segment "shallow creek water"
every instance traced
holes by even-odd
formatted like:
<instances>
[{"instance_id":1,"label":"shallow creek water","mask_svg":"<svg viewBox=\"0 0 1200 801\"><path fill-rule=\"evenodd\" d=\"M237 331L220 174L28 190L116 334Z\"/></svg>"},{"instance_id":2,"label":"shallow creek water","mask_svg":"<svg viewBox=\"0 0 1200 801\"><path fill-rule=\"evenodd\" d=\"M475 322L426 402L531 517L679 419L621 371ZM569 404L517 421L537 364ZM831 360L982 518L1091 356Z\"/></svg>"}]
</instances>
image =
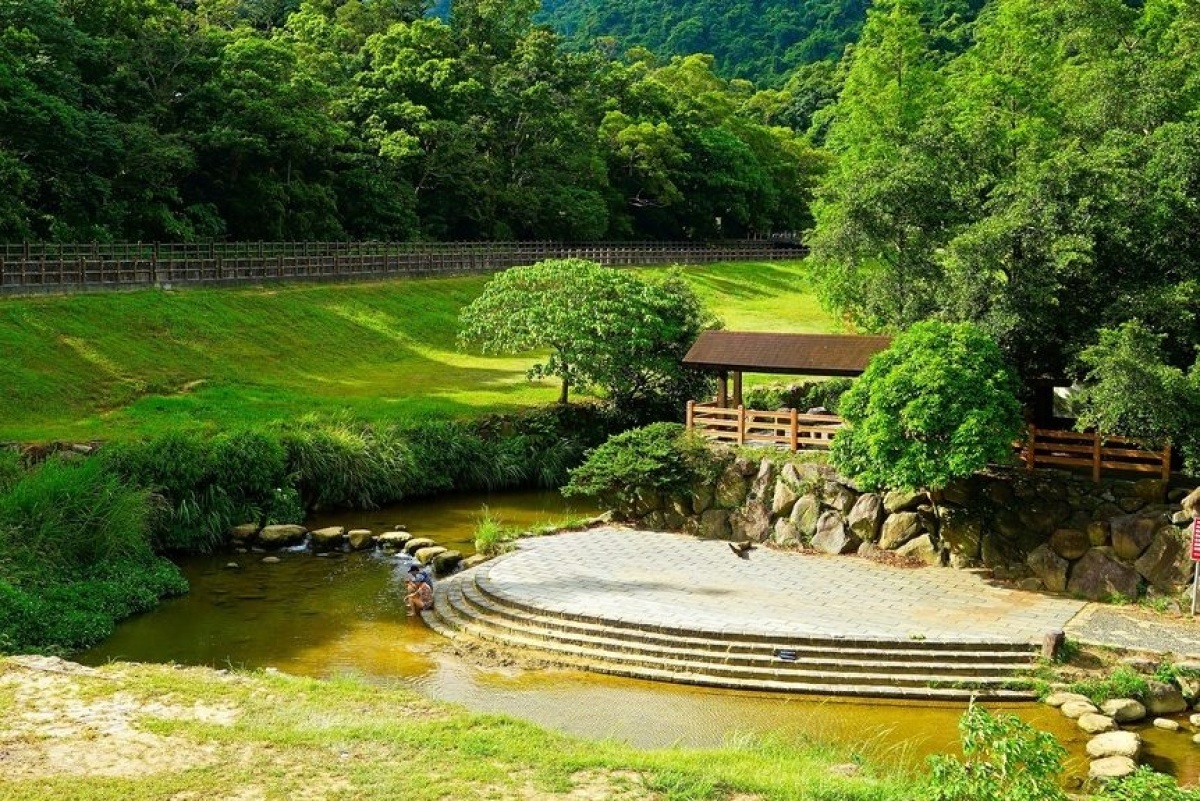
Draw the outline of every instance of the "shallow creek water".
<instances>
[{"instance_id":1,"label":"shallow creek water","mask_svg":"<svg viewBox=\"0 0 1200 801\"><path fill-rule=\"evenodd\" d=\"M278 553L279 564L263 564L263 554L225 554L187 559L181 564L192 592L122 624L109 640L79 657L91 665L115 659L245 668L273 667L288 673L319 677L352 673L374 683L406 685L429 697L459 703L473 710L508 714L583 737L614 739L642 747L717 746L749 735L836 741L884 762L915 767L930 753L958 752L957 723L964 705L856 702L777 694L735 692L624 679L565 670L531 671L480 669L438 648L444 641L404 611L396 558L354 553L320 558L299 549ZM415 534L470 554L473 528L484 504L507 525L531 526L571 514L557 493L525 493L459 496L410 503L373 512L318 515L308 522L311 527L335 524L384 531L402 522ZM1191 744L1189 735L1142 729L1152 764L1192 783L1200 776L1200 748ZM1054 735L1071 750L1070 773L1086 773L1082 732L1055 711L1033 703L1004 707Z\"/></svg>"}]
</instances>

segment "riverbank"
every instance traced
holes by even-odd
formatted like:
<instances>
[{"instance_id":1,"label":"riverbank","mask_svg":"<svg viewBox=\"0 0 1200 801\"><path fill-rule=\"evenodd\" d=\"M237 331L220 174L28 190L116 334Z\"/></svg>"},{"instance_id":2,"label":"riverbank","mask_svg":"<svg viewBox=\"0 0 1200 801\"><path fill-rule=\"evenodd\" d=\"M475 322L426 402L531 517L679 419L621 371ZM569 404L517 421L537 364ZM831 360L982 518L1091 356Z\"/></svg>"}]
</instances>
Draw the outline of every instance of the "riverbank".
<instances>
[{"instance_id":1,"label":"riverbank","mask_svg":"<svg viewBox=\"0 0 1200 801\"><path fill-rule=\"evenodd\" d=\"M721 749L675 749L643 751L612 743L582 741L499 716L470 714L455 706L429 701L408 690L374 687L349 677L319 682L270 672L246 673L121 663L91 669L45 656L0 659L0 705L6 710L0 738L0 799L107 799L214 798L365 799L370 798L455 799L735 799L739 800L821 798L867 801L917 797L918 778L876 768L870 755L840 753L825 745L745 740Z\"/></svg>"}]
</instances>

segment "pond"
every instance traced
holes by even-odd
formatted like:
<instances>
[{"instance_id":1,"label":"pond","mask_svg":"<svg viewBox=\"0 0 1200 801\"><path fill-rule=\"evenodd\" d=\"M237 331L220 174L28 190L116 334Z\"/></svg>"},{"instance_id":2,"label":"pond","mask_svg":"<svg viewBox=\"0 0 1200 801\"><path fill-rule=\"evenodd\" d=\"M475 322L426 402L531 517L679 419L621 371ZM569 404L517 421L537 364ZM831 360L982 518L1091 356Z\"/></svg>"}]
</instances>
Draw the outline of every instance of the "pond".
<instances>
[{"instance_id":1,"label":"pond","mask_svg":"<svg viewBox=\"0 0 1200 801\"><path fill-rule=\"evenodd\" d=\"M916 766L930 753L957 752L961 704L920 704L874 701L856 702L789 695L728 691L616 678L568 670L530 671L484 669L461 661L442 647L446 642L404 611L397 559L369 552L318 557L296 548L275 554L279 563L263 563L263 553L225 554L185 559L181 565L192 589L189 595L164 602L156 611L125 621L108 641L80 656L82 663L97 664L114 659L244 668L273 667L288 673L318 677L350 673L381 684L402 684L432 698L460 703L473 710L508 714L579 736L620 740L641 747L716 746L748 736L778 736L839 742L891 764ZM335 524L382 531L402 522L415 534L467 553L473 551L472 533L483 505L506 524L525 527L595 511L568 507L557 493L520 492L491 495L463 495L415 502L376 511L317 515L309 527ZM1200 774L1200 759L1188 736L1144 729L1152 764L1191 782ZM1086 772L1082 731L1055 711L1035 703L1006 707L1040 728L1053 732L1071 751L1071 772Z\"/></svg>"}]
</instances>

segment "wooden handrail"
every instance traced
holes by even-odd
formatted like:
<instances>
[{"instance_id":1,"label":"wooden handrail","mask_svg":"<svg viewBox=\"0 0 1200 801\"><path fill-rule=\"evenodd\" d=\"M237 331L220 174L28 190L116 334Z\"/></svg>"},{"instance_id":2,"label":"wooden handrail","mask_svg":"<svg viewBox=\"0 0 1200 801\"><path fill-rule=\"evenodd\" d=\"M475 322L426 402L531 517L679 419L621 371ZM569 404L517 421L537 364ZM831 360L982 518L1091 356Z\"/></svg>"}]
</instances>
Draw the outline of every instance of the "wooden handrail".
<instances>
[{"instance_id":1,"label":"wooden handrail","mask_svg":"<svg viewBox=\"0 0 1200 801\"><path fill-rule=\"evenodd\" d=\"M688 430L695 431L710 439L739 444L763 444L797 450L827 450L836 432L842 428L844 422L836 415L817 415L801 414L795 409L772 411L746 409L743 405L732 409L689 401L687 408L686 418Z\"/></svg>"},{"instance_id":2,"label":"wooden handrail","mask_svg":"<svg viewBox=\"0 0 1200 801\"><path fill-rule=\"evenodd\" d=\"M1149 473L1156 473L1166 482L1170 477L1171 447L1169 442L1160 450L1151 449L1139 440L1125 437L1109 437L1090 432L1058 431L1029 426L1026 442L1021 446L1026 468L1033 471L1039 464L1065 467L1090 468L1093 481L1099 483L1103 470Z\"/></svg>"}]
</instances>

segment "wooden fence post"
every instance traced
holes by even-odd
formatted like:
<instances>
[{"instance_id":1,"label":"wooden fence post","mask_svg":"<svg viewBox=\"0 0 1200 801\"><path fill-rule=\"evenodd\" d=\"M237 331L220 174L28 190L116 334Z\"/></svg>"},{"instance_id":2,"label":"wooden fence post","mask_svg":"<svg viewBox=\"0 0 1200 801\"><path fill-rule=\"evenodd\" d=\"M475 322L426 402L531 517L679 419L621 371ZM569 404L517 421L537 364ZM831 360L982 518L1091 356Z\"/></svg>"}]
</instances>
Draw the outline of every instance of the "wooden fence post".
<instances>
[{"instance_id":1,"label":"wooden fence post","mask_svg":"<svg viewBox=\"0 0 1200 801\"><path fill-rule=\"evenodd\" d=\"M1101 463L1102 459L1101 448L1101 438L1099 432L1093 432L1094 439L1093 448L1093 469L1092 474L1093 482L1099 484L1101 479Z\"/></svg>"},{"instance_id":2,"label":"wooden fence post","mask_svg":"<svg viewBox=\"0 0 1200 801\"><path fill-rule=\"evenodd\" d=\"M1171 470L1171 459L1172 447L1169 441L1165 443L1162 455L1162 469L1161 476L1164 483L1169 482Z\"/></svg>"},{"instance_id":3,"label":"wooden fence post","mask_svg":"<svg viewBox=\"0 0 1200 801\"><path fill-rule=\"evenodd\" d=\"M738 413L737 420L737 442L739 446L745 444L746 428L746 415L744 405L739 405L737 408Z\"/></svg>"},{"instance_id":4,"label":"wooden fence post","mask_svg":"<svg viewBox=\"0 0 1200 801\"><path fill-rule=\"evenodd\" d=\"M790 450L794 452L798 451L798 410L795 408L790 408Z\"/></svg>"},{"instance_id":5,"label":"wooden fence post","mask_svg":"<svg viewBox=\"0 0 1200 801\"><path fill-rule=\"evenodd\" d=\"M686 428L688 431L692 431L694 427L694 410L695 404L694 400L690 400L687 402L686 413Z\"/></svg>"},{"instance_id":6,"label":"wooden fence post","mask_svg":"<svg viewBox=\"0 0 1200 801\"><path fill-rule=\"evenodd\" d=\"M1034 425L1028 425L1028 441L1026 455L1026 466L1027 470L1031 471L1035 469L1036 461L1036 438L1037 430Z\"/></svg>"}]
</instances>

